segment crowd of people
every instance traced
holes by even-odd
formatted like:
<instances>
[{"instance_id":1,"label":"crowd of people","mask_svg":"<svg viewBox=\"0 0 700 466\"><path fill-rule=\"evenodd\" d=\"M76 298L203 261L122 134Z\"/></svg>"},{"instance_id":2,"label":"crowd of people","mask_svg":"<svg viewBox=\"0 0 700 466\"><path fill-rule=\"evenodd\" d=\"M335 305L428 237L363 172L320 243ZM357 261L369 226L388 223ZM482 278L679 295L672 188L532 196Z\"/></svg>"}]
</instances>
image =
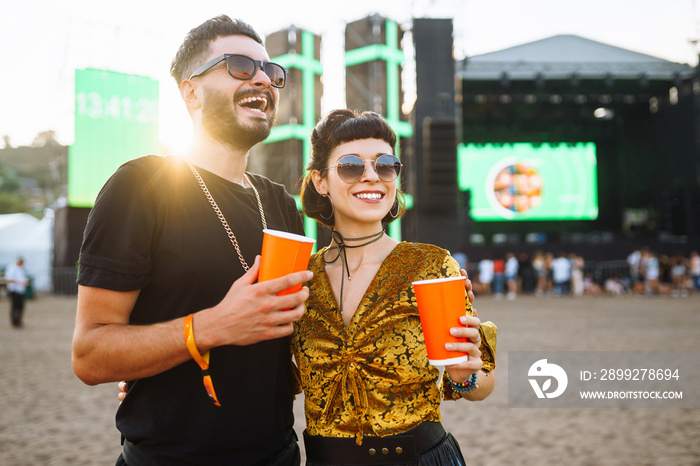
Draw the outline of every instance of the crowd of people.
<instances>
[{"instance_id":1,"label":"crowd of people","mask_svg":"<svg viewBox=\"0 0 700 466\"><path fill-rule=\"evenodd\" d=\"M671 256L664 254L658 254L649 248L642 248L634 251L628 255L627 260L630 271L628 281L628 289L635 293L649 295L670 295L674 297L686 297L692 292L700 292L700 255L694 249L687 257L678 252Z\"/></svg>"},{"instance_id":2,"label":"crowd of people","mask_svg":"<svg viewBox=\"0 0 700 466\"><path fill-rule=\"evenodd\" d=\"M536 296L590 296L633 294L644 295L668 295L672 297L686 297L691 293L700 291L700 256L696 250L685 256L678 251L673 255L659 254L648 247L631 252L628 256L624 267L598 267L588 266L580 254L561 251L556 254L537 250L531 255L523 251L516 256L512 251L500 258L487 254L479 261L470 264L462 252L455 254L470 271L474 286L474 292L483 295L492 295L498 299L514 299L520 294L532 294Z\"/></svg>"}]
</instances>

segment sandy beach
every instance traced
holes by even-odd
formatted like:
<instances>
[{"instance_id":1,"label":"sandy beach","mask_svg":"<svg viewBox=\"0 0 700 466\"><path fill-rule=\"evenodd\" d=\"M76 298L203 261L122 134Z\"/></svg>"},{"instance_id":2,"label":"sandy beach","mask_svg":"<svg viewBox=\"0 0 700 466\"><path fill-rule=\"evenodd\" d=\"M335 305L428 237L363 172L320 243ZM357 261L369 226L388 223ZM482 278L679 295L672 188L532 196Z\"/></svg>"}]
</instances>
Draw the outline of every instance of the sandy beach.
<instances>
[{"instance_id":1,"label":"sandy beach","mask_svg":"<svg viewBox=\"0 0 700 466\"><path fill-rule=\"evenodd\" d=\"M478 296L475 305L482 319L494 321L499 327L496 389L490 398L482 402L444 402L442 409L444 423L460 443L470 466L533 465L669 465L673 466L700 465L700 409L569 409L517 409L508 407L507 354L511 351L700 351L700 294L684 298L623 296L619 297L540 298L528 296L510 301ZM0 466L65 465L113 465L120 451L119 434L114 425L114 413L118 404L116 384L87 387L75 377L70 366L70 350L76 303L75 298L46 295L27 302L24 329L17 330L10 327L7 298L0 301L3 316L0 320ZM297 432L303 431L303 399L299 398L295 404Z\"/></svg>"}]
</instances>

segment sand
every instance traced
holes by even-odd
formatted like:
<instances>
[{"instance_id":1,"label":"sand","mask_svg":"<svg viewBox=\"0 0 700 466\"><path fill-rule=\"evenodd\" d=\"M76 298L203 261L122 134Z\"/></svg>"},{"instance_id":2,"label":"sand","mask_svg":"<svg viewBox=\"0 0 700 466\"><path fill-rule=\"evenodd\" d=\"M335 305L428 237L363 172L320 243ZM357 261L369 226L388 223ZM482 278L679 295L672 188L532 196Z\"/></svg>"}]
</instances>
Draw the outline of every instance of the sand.
<instances>
[{"instance_id":1,"label":"sand","mask_svg":"<svg viewBox=\"0 0 700 466\"><path fill-rule=\"evenodd\" d=\"M551 298L520 297L514 301L499 301L489 297L477 297L476 306L483 320L493 320L499 327L498 363L496 389L490 398L482 402L444 402L442 409L444 423L460 443L470 466L533 465L700 465L700 409L509 409L507 393L507 351L591 351L614 350L665 351L700 351L700 294L685 298L597 297ZM0 308L5 315L0 320L0 466L47 465L112 465L120 453L119 434L114 425L114 413L118 404L116 384L87 387L75 377L70 366L70 350L76 301L74 297L37 296L27 303L25 329L10 328L7 298L0 301ZM296 426L299 435L303 429L303 397L295 402Z\"/></svg>"}]
</instances>

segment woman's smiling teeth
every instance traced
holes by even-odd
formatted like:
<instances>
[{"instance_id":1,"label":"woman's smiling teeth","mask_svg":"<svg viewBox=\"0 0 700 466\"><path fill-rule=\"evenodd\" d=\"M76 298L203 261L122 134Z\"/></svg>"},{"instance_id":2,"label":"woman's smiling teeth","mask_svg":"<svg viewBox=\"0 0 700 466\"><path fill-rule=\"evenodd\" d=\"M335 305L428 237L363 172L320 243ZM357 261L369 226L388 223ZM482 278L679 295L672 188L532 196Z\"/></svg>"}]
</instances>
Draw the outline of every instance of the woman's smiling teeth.
<instances>
[{"instance_id":1,"label":"woman's smiling teeth","mask_svg":"<svg viewBox=\"0 0 700 466\"><path fill-rule=\"evenodd\" d=\"M380 200L383 196L383 194L379 193L358 193L354 196L360 199L373 200Z\"/></svg>"}]
</instances>

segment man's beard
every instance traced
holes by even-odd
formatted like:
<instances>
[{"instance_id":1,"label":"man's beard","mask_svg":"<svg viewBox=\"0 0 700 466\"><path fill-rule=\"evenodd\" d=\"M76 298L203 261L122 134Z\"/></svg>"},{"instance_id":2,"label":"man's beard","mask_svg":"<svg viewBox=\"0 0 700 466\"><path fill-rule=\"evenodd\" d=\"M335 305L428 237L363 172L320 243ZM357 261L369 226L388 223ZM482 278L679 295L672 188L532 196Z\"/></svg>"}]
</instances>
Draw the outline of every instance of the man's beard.
<instances>
[{"instance_id":1,"label":"man's beard","mask_svg":"<svg viewBox=\"0 0 700 466\"><path fill-rule=\"evenodd\" d=\"M207 88L205 89L204 104L202 110L202 123L207 132L217 141L232 148L247 150L268 137L276 116L276 109L272 107L272 119L254 118L249 126L244 126L241 122L239 117L232 109L233 103L248 94L260 94L253 92L237 92L231 101L225 93ZM268 105L273 106L272 96L268 91L264 91L268 98Z\"/></svg>"}]
</instances>

